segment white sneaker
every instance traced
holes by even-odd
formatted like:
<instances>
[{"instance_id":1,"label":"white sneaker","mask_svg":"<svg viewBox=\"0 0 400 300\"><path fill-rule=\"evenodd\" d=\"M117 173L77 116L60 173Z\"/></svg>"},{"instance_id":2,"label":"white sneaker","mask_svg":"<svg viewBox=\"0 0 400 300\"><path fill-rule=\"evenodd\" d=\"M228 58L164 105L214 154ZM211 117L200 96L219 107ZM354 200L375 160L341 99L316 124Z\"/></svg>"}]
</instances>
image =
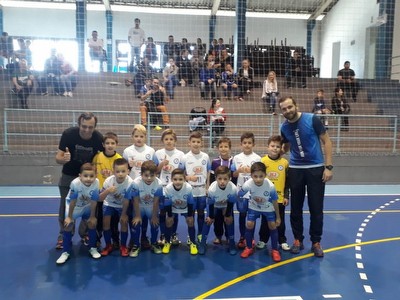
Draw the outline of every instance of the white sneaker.
<instances>
[{"instance_id":1,"label":"white sneaker","mask_svg":"<svg viewBox=\"0 0 400 300\"><path fill-rule=\"evenodd\" d=\"M262 241L258 241L256 245L256 248L259 249L264 249L266 247L266 243L265 243Z\"/></svg>"},{"instance_id":2,"label":"white sneaker","mask_svg":"<svg viewBox=\"0 0 400 300\"><path fill-rule=\"evenodd\" d=\"M98 259L102 256L101 255L98 251L97 248L93 247L89 249L89 253L91 254L92 258L97 259Z\"/></svg>"},{"instance_id":3,"label":"white sneaker","mask_svg":"<svg viewBox=\"0 0 400 300\"><path fill-rule=\"evenodd\" d=\"M291 250L290 249L290 247L287 243L283 243L280 245L282 250L287 251Z\"/></svg>"},{"instance_id":4,"label":"white sneaker","mask_svg":"<svg viewBox=\"0 0 400 300\"><path fill-rule=\"evenodd\" d=\"M68 92L64 92L63 95L63 96L67 97L68 96Z\"/></svg>"},{"instance_id":5,"label":"white sneaker","mask_svg":"<svg viewBox=\"0 0 400 300\"><path fill-rule=\"evenodd\" d=\"M69 258L70 254L67 252L63 252L56 262L56 264L64 264Z\"/></svg>"},{"instance_id":6,"label":"white sneaker","mask_svg":"<svg viewBox=\"0 0 400 300\"><path fill-rule=\"evenodd\" d=\"M72 92L68 92L68 97L71 97L72 99L73 95Z\"/></svg>"}]
</instances>

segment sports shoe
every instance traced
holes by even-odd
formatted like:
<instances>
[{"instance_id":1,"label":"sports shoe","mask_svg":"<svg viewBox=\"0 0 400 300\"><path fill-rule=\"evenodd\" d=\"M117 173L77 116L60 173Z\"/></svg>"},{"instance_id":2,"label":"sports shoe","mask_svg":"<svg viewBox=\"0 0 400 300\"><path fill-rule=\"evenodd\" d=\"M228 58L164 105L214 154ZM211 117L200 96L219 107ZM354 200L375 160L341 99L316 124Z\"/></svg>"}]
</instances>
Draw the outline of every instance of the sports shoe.
<instances>
[{"instance_id":1,"label":"sports shoe","mask_svg":"<svg viewBox=\"0 0 400 300\"><path fill-rule=\"evenodd\" d=\"M57 259L56 264L60 265L65 263L69 258L70 254L67 252L63 252L59 258Z\"/></svg>"},{"instance_id":2,"label":"sports shoe","mask_svg":"<svg viewBox=\"0 0 400 300\"><path fill-rule=\"evenodd\" d=\"M220 237L216 237L213 241L213 244L218 245L220 245L222 242Z\"/></svg>"},{"instance_id":3,"label":"sports shoe","mask_svg":"<svg viewBox=\"0 0 400 300\"><path fill-rule=\"evenodd\" d=\"M164 254L168 254L170 252L171 244L172 243L166 242L165 242L163 247L162 249L162 253Z\"/></svg>"},{"instance_id":4,"label":"sports shoe","mask_svg":"<svg viewBox=\"0 0 400 300\"><path fill-rule=\"evenodd\" d=\"M62 239L60 240L61 239L57 240L57 243L55 248L58 250L64 249L63 248L63 240Z\"/></svg>"},{"instance_id":5,"label":"sports shoe","mask_svg":"<svg viewBox=\"0 0 400 300\"><path fill-rule=\"evenodd\" d=\"M98 259L102 256L101 255L98 251L97 248L93 247L89 249L89 252L92 257L92 258L97 259Z\"/></svg>"},{"instance_id":6,"label":"sports shoe","mask_svg":"<svg viewBox=\"0 0 400 300\"><path fill-rule=\"evenodd\" d=\"M311 252L313 252L315 257L323 257L324 255L324 253L319 242L315 242L317 243L313 243L311 250Z\"/></svg>"},{"instance_id":7,"label":"sports shoe","mask_svg":"<svg viewBox=\"0 0 400 300\"><path fill-rule=\"evenodd\" d=\"M230 242L228 250L230 255L236 255L237 253L237 251L236 246L234 242Z\"/></svg>"},{"instance_id":8,"label":"sports shoe","mask_svg":"<svg viewBox=\"0 0 400 300\"><path fill-rule=\"evenodd\" d=\"M129 254L130 257L137 257L139 255L140 249L138 246L134 245L133 246Z\"/></svg>"},{"instance_id":9,"label":"sports shoe","mask_svg":"<svg viewBox=\"0 0 400 300\"><path fill-rule=\"evenodd\" d=\"M154 130L158 131L162 130L162 127L161 127L157 125L157 126L154 127Z\"/></svg>"},{"instance_id":10,"label":"sports shoe","mask_svg":"<svg viewBox=\"0 0 400 300\"><path fill-rule=\"evenodd\" d=\"M254 253L254 250L251 248L245 247L245 248L241 254L240 256L243 258L247 258Z\"/></svg>"},{"instance_id":11,"label":"sports shoe","mask_svg":"<svg viewBox=\"0 0 400 300\"><path fill-rule=\"evenodd\" d=\"M296 239L293 244L291 248L290 247L290 252L293 254L299 254L302 249L303 251L304 247L303 243Z\"/></svg>"},{"instance_id":12,"label":"sports shoe","mask_svg":"<svg viewBox=\"0 0 400 300\"><path fill-rule=\"evenodd\" d=\"M128 250L126 246L121 245L120 248L120 255L123 257L127 257L129 254Z\"/></svg>"},{"instance_id":13,"label":"sports shoe","mask_svg":"<svg viewBox=\"0 0 400 300\"><path fill-rule=\"evenodd\" d=\"M198 234L200 235L197 235L197 239L198 243L201 243L202 239L202 234Z\"/></svg>"},{"instance_id":14,"label":"sports shoe","mask_svg":"<svg viewBox=\"0 0 400 300\"><path fill-rule=\"evenodd\" d=\"M155 243L156 244L152 244L151 247L151 251L155 254L161 254L162 252L162 250L159 245Z\"/></svg>"},{"instance_id":15,"label":"sports shoe","mask_svg":"<svg viewBox=\"0 0 400 300\"><path fill-rule=\"evenodd\" d=\"M189 245L190 247L191 242L192 243L189 236L188 235L186 243L188 247Z\"/></svg>"},{"instance_id":16,"label":"sports shoe","mask_svg":"<svg viewBox=\"0 0 400 300\"><path fill-rule=\"evenodd\" d=\"M266 243L262 241L258 241L256 245L256 248L259 249L264 249L266 247Z\"/></svg>"},{"instance_id":17,"label":"sports shoe","mask_svg":"<svg viewBox=\"0 0 400 300\"><path fill-rule=\"evenodd\" d=\"M67 96L72 98L73 97L73 93L71 92L72 91L68 92Z\"/></svg>"},{"instance_id":18,"label":"sports shoe","mask_svg":"<svg viewBox=\"0 0 400 300\"><path fill-rule=\"evenodd\" d=\"M113 246L111 244L107 244L105 248L101 251L101 255L104 256L106 256L110 254L113 250Z\"/></svg>"},{"instance_id":19,"label":"sports shoe","mask_svg":"<svg viewBox=\"0 0 400 300\"><path fill-rule=\"evenodd\" d=\"M116 250L120 248L120 246L119 241L113 241L112 248L113 246L113 250Z\"/></svg>"},{"instance_id":20,"label":"sports shoe","mask_svg":"<svg viewBox=\"0 0 400 300\"><path fill-rule=\"evenodd\" d=\"M190 254L192 255L196 255L198 254L198 250L196 244L192 243L190 245Z\"/></svg>"},{"instance_id":21,"label":"sports shoe","mask_svg":"<svg viewBox=\"0 0 400 300\"><path fill-rule=\"evenodd\" d=\"M166 242L164 234L162 234L161 233L160 238L157 243L161 246L165 246L164 245Z\"/></svg>"},{"instance_id":22,"label":"sports shoe","mask_svg":"<svg viewBox=\"0 0 400 300\"><path fill-rule=\"evenodd\" d=\"M65 91L63 94L64 97L67 97L68 96L68 92Z\"/></svg>"},{"instance_id":23,"label":"sports shoe","mask_svg":"<svg viewBox=\"0 0 400 300\"><path fill-rule=\"evenodd\" d=\"M143 237L145 238L141 239L141 248L144 249L150 249L151 247L151 245L147 237Z\"/></svg>"},{"instance_id":24,"label":"sports shoe","mask_svg":"<svg viewBox=\"0 0 400 300\"><path fill-rule=\"evenodd\" d=\"M179 239L177 234L173 234L171 240L171 244L174 246L176 246L180 244L181 243Z\"/></svg>"},{"instance_id":25,"label":"sports shoe","mask_svg":"<svg viewBox=\"0 0 400 300\"><path fill-rule=\"evenodd\" d=\"M280 246L282 250L287 251L291 250L290 249L290 246L286 243L282 243Z\"/></svg>"},{"instance_id":26,"label":"sports shoe","mask_svg":"<svg viewBox=\"0 0 400 300\"><path fill-rule=\"evenodd\" d=\"M206 244L204 243L199 243L198 247L197 245L198 254L203 255L206 253Z\"/></svg>"},{"instance_id":27,"label":"sports shoe","mask_svg":"<svg viewBox=\"0 0 400 300\"><path fill-rule=\"evenodd\" d=\"M89 238L86 234L85 236L81 238L81 243L85 245L86 246L90 245L89 244Z\"/></svg>"},{"instance_id":28,"label":"sports shoe","mask_svg":"<svg viewBox=\"0 0 400 300\"><path fill-rule=\"evenodd\" d=\"M237 242L237 247L240 249L245 249L246 247L246 243L244 237L240 237L238 244Z\"/></svg>"},{"instance_id":29,"label":"sports shoe","mask_svg":"<svg viewBox=\"0 0 400 300\"><path fill-rule=\"evenodd\" d=\"M278 250L272 249L271 252L271 256L274 262L278 262L281 261L281 257L279 252Z\"/></svg>"}]
</instances>

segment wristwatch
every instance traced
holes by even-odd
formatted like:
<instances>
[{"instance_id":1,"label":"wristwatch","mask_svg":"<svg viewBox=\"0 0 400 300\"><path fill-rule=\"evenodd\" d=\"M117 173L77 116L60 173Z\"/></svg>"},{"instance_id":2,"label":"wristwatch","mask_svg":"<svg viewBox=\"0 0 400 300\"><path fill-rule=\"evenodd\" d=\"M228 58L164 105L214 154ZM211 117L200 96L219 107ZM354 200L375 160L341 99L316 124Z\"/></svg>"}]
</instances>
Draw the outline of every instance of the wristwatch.
<instances>
[{"instance_id":1,"label":"wristwatch","mask_svg":"<svg viewBox=\"0 0 400 300\"><path fill-rule=\"evenodd\" d=\"M333 165L327 165L324 167L330 171L333 169Z\"/></svg>"}]
</instances>

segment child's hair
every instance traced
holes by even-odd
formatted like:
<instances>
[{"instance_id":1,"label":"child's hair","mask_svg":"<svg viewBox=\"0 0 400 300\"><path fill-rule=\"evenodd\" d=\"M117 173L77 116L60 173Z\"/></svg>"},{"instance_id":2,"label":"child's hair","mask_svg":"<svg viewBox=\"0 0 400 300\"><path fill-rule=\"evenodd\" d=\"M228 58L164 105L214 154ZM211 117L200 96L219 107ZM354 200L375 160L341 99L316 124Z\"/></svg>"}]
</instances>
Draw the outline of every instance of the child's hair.
<instances>
[{"instance_id":1,"label":"child's hair","mask_svg":"<svg viewBox=\"0 0 400 300\"><path fill-rule=\"evenodd\" d=\"M190 140L194 138L201 139L202 139L202 134L198 131L194 131L190 134L189 139Z\"/></svg>"},{"instance_id":2,"label":"child's hair","mask_svg":"<svg viewBox=\"0 0 400 300\"><path fill-rule=\"evenodd\" d=\"M216 178L219 175L229 175L227 176L231 177L231 173L230 169L226 166L219 166L215 169L214 173Z\"/></svg>"},{"instance_id":3,"label":"child's hair","mask_svg":"<svg viewBox=\"0 0 400 300\"><path fill-rule=\"evenodd\" d=\"M213 99L212 99L210 107L210 109L214 109L215 106L218 100L219 102L220 100L215 98Z\"/></svg>"},{"instance_id":4,"label":"child's hair","mask_svg":"<svg viewBox=\"0 0 400 300\"><path fill-rule=\"evenodd\" d=\"M118 143L118 138L117 134L116 134L113 132L108 132L104 134L103 139L103 143L105 143L107 139L111 139L115 141L117 145Z\"/></svg>"},{"instance_id":5,"label":"child's hair","mask_svg":"<svg viewBox=\"0 0 400 300\"><path fill-rule=\"evenodd\" d=\"M143 162L141 166L141 173L148 171L152 174L155 174L157 171L157 166L153 161L149 160L148 160L144 162Z\"/></svg>"},{"instance_id":6,"label":"child's hair","mask_svg":"<svg viewBox=\"0 0 400 300\"><path fill-rule=\"evenodd\" d=\"M80 167L80 173L82 173L84 171L96 171L96 168L94 164L89 162L85 163Z\"/></svg>"},{"instance_id":7,"label":"child's hair","mask_svg":"<svg viewBox=\"0 0 400 300\"><path fill-rule=\"evenodd\" d=\"M116 166L128 165L128 161L124 158L116 158L118 159L114 160L113 165L114 169Z\"/></svg>"},{"instance_id":8,"label":"child's hair","mask_svg":"<svg viewBox=\"0 0 400 300\"><path fill-rule=\"evenodd\" d=\"M269 137L267 141L267 145L268 145L272 142L276 142L280 144L281 145L283 144L283 140L281 136L279 135L275 135L270 137Z\"/></svg>"},{"instance_id":9,"label":"child's hair","mask_svg":"<svg viewBox=\"0 0 400 300\"><path fill-rule=\"evenodd\" d=\"M264 163L260 162L256 162L252 164L251 169L250 168L251 174L252 174L258 171L261 171L266 174L266 167Z\"/></svg>"},{"instance_id":10,"label":"child's hair","mask_svg":"<svg viewBox=\"0 0 400 300\"><path fill-rule=\"evenodd\" d=\"M227 143L230 149L231 149L231 142L230 138L226 137L223 137L219 139L218 142L217 146L218 146L223 143Z\"/></svg>"},{"instance_id":11,"label":"child's hair","mask_svg":"<svg viewBox=\"0 0 400 300\"><path fill-rule=\"evenodd\" d=\"M146 129L143 125L139 124L136 124L133 129L132 131L132 135L134 135L134 134L137 130L138 132L143 134L145 135L147 134L147 130Z\"/></svg>"},{"instance_id":12,"label":"child's hair","mask_svg":"<svg viewBox=\"0 0 400 300\"><path fill-rule=\"evenodd\" d=\"M177 141L177 137L176 132L172 129L167 129L165 130L164 130L161 136L161 141L164 141L162 140L166 137L164 136L171 135L172 135L175 141Z\"/></svg>"},{"instance_id":13,"label":"child's hair","mask_svg":"<svg viewBox=\"0 0 400 300\"><path fill-rule=\"evenodd\" d=\"M176 175L180 175L185 176L185 173L183 169L177 168L173 170L171 174L171 178L172 178Z\"/></svg>"},{"instance_id":14,"label":"child's hair","mask_svg":"<svg viewBox=\"0 0 400 300\"><path fill-rule=\"evenodd\" d=\"M246 139L251 138L254 144L255 140L255 138L254 133L250 132L244 132L241 136L240 140L242 143L244 139Z\"/></svg>"}]
</instances>

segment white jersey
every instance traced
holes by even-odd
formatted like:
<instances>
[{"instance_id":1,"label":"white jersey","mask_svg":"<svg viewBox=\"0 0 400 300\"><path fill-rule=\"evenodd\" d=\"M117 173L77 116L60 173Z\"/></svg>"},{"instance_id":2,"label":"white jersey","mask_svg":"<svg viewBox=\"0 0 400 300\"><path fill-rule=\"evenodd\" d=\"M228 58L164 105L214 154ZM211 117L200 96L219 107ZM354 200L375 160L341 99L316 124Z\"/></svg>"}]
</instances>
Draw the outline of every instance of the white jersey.
<instances>
[{"instance_id":1,"label":"white jersey","mask_svg":"<svg viewBox=\"0 0 400 300\"><path fill-rule=\"evenodd\" d=\"M166 150L165 148L156 151L154 157L153 161L155 162L157 166L163 161L165 160L165 159L169 161L168 165L163 167L160 173L159 178L161 179L163 186L165 186L171 182L171 174L174 169L178 168L182 158L185 154L181 151L176 149L170 150Z\"/></svg>"},{"instance_id":2,"label":"white jersey","mask_svg":"<svg viewBox=\"0 0 400 300\"><path fill-rule=\"evenodd\" d=\"M104 206L108 206L116 208L122 208L123 204L123 201L129 201L132 197L132 187L133 179L130 177L128 175L122 183L118 183L115 176L111 174L105 181L103 186L103 190L105 190L110 187L115 186L116 186L117 190L116 192L112 194L108 194L104 200Z\"/></svg>"},{"instance_id":3,"label":"white jersey","mask_svg":"<svg viewBox=\"0 0 400 300\"><path fill-rule=\"evenodd\" d=\"M261 161L261 157L257 154L253 152L251 154L247 155L242 152L242 153L235 155L233 159L231 167L231 171L233 172L237 171L240 167L244 166L251 167L253 163ZM245 182L251 178L251 174L249 173L239 173L237 181L237 187L240 189Z\"/></svg>"},{"instance_id":4,"label":"white jersey","mask_svg":"<svg viewBox=\"0 0 400 300\"><path fill-rule=\"evenodd\" d=\"M132 47L141 47L145 40L145 33L143 29L139 28L132 27L129 31L128 34L129 42Z\"/></svg>"},{"instance_id":5,"label":"white jersey","mask_svg":"<svg viewBox=\"0 0 400 300\"><path fill-rule=\"evenodd\" d=\"M242 197L247 194L248 196L248 208L255 211L264 212L274 212L275 210L273 204L273 202L278 200L278 195L274 185L269 179L265 178L263 183L261 186L257 186L252 179L250 179L244 183L240 191L239 192L239 196Z\"/></svg>"},{"instance_id":6,"label":"white jersey","mask_svg":"<svg viewBox=\"0 0 400 300\"><path fill-rule=\"evenodd\" d=\"M193 188L193 196L195 197L206 196L206 185L209 172L210 172L211 166L210 160L208 154L201 151L199 154L194 154L190 151L185 154L181 162L180 168L185 170L186 175L191 176L196 176L197 179L194 181L188 181Z\"/></svg>"},{"instance_id":7,"label":"white jersey","mask_svg":"<svg viewBox=\"0 0 400 300\"><path fill-rule=\"evenodd\" d=\"M188 204L194 204L192 192L192 187L189 183L185 182L181 189L179 191L175 189L172 182L166 186L164 190L164 194L165 198L164 203L165 206L172 205L172 213L188 213Z\"/></svg>"},{"instance_id":8,"label":"white jersey","mask_svg":"<svg viewBox=\"0 0 400 300\"><path fill-rule=\"evenodd\" d=\"M163 195L162 184L160 179L159 178L155 178L155 180L149 185L147 185L140 176L133 181L132 188L132 197L139 197L139 206L142 207L152 207L154 202L154 197L159 197L159 198Z\"/></svg>"},{"instance_id":9,"label":"white jersey","mask_svg":"<svg viewBox=\"0 0 400 300\"><path fill-rule=\"evenodd\" d=\"M90 186L87 186L82 183L79 177L73 180L70 185L70 190L66 198L66 204L69 208L69 205L72 200L76 200L75 209L81 210L88 206L90 206L92 201L99 201L99 182L97 178L95 180Z\"/></svg>"},{"instance_id":10,"label":"white jersey","mask_svg":"<svg viewBox=\"0 0 400 300\"><path fill-rule=\"evenodd\" d=\"M214 208L226 208L228 203L228 202L235 203L237 198L237 187L230 180L225 188L226 189L221 189L218 185L217 181L214 181L210 186L208 190L208 200L207 198L208 205L210 205L214 204Z\"/></svg>"},{"instance_id":11,"label":"white jersey","mask_svg":"<svg viewBox=\"0 0 400 300\"><path fill-rule=\"evenodd\" d=\"M154 149L146 145L145 145L141 147L137 147L134 145L132 145L128 147L123 151L123 158L124 158L129 162L130 166L132 161L133 161L133 165L130 174L129 174L132 179L134 179L140 176L141 174L141 167L144 161L153 160L153 158L155 151Z\"/></svg>"}]
</instances>

